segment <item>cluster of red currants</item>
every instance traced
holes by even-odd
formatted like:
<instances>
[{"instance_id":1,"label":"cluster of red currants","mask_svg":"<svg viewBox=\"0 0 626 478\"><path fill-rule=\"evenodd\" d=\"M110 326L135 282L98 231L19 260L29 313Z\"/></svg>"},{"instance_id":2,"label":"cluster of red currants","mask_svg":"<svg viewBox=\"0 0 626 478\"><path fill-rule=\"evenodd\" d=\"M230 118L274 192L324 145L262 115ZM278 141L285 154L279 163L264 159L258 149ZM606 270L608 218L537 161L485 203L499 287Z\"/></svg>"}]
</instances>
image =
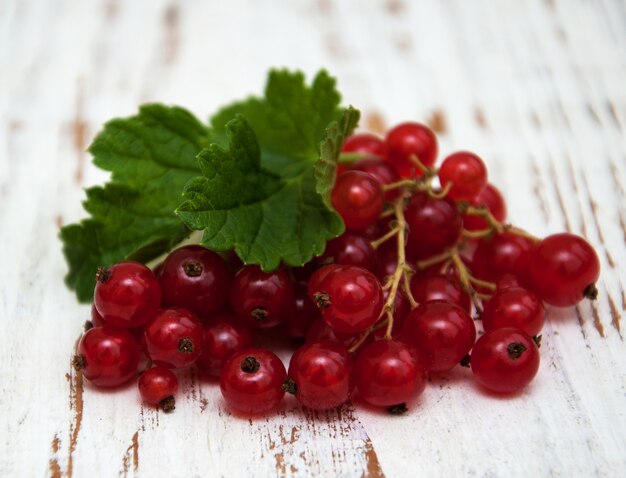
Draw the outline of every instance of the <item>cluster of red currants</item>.
<instances>
[{"instance_id":1,"label":"cluster of red currants","mask_svg":"<svg viewBox=\"0 0 626 478\"><path fill-rule=\"evenodd\" d=\"M334 409L353 397L398 414L425 389L429 373L448 371L458 365L470 366L474 377L484 388L499 393L515 393L535 377L540 363L539 344L545 317L544 303L564 307L595 296L600 266L595 250L583 239L571 234L557 234L541 239L505 223L506 207L500 192L487 181L487 169L478 155L462 151L446 157L438 170L433 169L437 154L437 138L425 125L406 123L393 127L384 140L369 134L354 135L345 142L332 200L348 231L328 243L324 254L300 268L282 267L271 273L239 262L235 255L221 255L197 245L185 246L170 253L154 272L138 262L124 262L98 270L91 327L81 338L73 364L96 386L113 387L136 377L142 352L149 360L149 366L140 374L138 388L145 403L172 410L178 381L172 370L195 365L201 373L219 379L223 397L234 411L259 414L275 408L288 391L304 406L315 409ZM274 352L254 346L254 329L276 328L285 332L298 345L287 370ZM476 340L478 318L484 333Z\"/></svg>"}]
</instances>

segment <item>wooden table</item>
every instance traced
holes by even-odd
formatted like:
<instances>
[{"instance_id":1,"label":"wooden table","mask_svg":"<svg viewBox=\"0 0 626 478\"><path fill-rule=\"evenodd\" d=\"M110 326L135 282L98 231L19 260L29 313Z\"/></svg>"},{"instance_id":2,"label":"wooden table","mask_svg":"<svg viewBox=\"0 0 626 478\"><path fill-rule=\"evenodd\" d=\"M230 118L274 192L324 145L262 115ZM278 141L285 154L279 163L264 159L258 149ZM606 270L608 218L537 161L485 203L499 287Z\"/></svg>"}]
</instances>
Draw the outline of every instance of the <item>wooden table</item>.
<instances>
[{"instance_id":1,"label":"wooden table","mask_svg":"<svg viewBox=\"0 0 626 478\"><path fill-rule=\"evenodd\" d=\"M622 1L407 1L165 1L5 0L0 3L0 378L0 476L227 476L390 476L626 476L626 356L621 326L626 304L626 4ZM598 301L567 310L550 309L541 349L542 366L536 381L518 397L490 397L474 385L466 368L433 378L424 395L407 416L395 417L351 405L326 413L306 412L289 399L276 415L246 421L230 416L215 385L185 373L177 411L169 416L141 406L134 386L113 394L96 391L69 368L72 349L89 312L61 282L66 270L57 235L60 226L82 218L83 187L103 182L107 175L92 166L85 149L105 119L132 114L139 103L153 101L182 104L204 119L220 105L261 90L269 66L298 67L311 74L323 66L338 77L345 100L364 111L363 128L379 132L404 119L428 121L439 133L443 153L462 148L477 151L487 160L492 180L506 193L512 222L539 235L565 230L585 235L597 248L603 267Z\"/></svg>"}]
</instances>

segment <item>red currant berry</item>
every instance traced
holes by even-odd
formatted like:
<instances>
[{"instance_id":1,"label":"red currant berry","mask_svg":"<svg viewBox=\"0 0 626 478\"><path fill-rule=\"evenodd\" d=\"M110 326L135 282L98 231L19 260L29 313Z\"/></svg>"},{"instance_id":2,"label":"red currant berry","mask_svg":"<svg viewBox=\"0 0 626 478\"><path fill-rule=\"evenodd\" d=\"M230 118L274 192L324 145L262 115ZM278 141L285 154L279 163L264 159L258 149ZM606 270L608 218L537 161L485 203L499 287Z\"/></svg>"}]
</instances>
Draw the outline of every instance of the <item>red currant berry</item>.
<instances>
[{"instance_id":1,"label":"red currant berry","mask_svg":"<svg viewBox=\"0 0 626 478\"><path fill-rule=\"evenodd\" d=\"M414 298L420 304L435 300L443 300L458 305L470 313L471 309L471 301L469 296L461 287L458 281L448 276L441 274L426 274L413 277L410 283L410 288Z\"/></svg>"},{"instance_id":2,"label":"red currant berry","mask_svg":"<svg viewBox=\"0 0 626 478\"><path fill-rule=\"evenodd\" d=\"M377 407L391 407L409 402L424 391L426 383L427 371L417 357L415 351L403 343L395 340L379 340L368 345L359 352L354 365L355 383L359 396L366 402Z\"/></svg>"},{"instance_id":3,"label":"red currant berry","mask_svg":"<svg viewBox=\"0 0 626 478\"><path fill-rule=\"evenodd\" d=\"M515 275L508 273L502 275L498 278L496 282L497 290L502 290L511 287L519 287L521 286Z\"/></svg>"},{"instance_id":4,"label":"red currant berry","mask_svg":"<svg viewBox=\"0 0 626 478\"><path fill-rule=\"evenodd\" d=\"M139 348L136 341L127 330L106 326L91 328L83 335L78 345L77 354L73 359L73 365L78 370L82 370L84 377L98 387L116 387L126 382L136 374L139 360Z\"/></svg>"},{"instance_id":5,"label":"red currant berry","mask_svg":"<svg viewBox=\"0 0 626 478\"><path fill-rule=\"evenodd\" d=\"M540 360L539 350L532 338L522 331L511 327L491 330L478 339L473 349L470 362L473 374L479 383L486 388L494 392L505 393L515 393L530 383L538 371Z\"/></svg>"},{"instance_id":6,"label":"red currant berry","mask_svg":"<svg viewBox=\"0 0 626 478\"><path fill-rule=\"evenodd\" d=\"M384 143L382 139L374 135L365 133L355 134L346 139L342 147L342 153L355 153L372 154L381 157L384 155L385 149Z\"/></svg>"},{"instance_id":7,"label":"red currant berry","mask_svg":"<svg viewBox=\"0 0 626 478\"><path fill-rule=\"evenodd\" d=\"M383 204L383 192L380 184L372 175L359 171L347 171L338 176L331 195L332 203L348 229L357 231L362 230L375 223L382 210Z\"/></svg>"},{"instance_id":8,"label":"red currant berry","mask_svg":"<svg viewBox=\"0 0 626 478\"><path fill-rule=\"evenodd\" d=\"M229 406L238 412L253 414L263 413L274 409L281 401L285 393L282 387L286 376L286 370L280 359L270 351L258 348L251 348L239 351L229 358L222 370L220 378L220 387L222 395Z\"/></svg>"},{"instance_id":9,"label":"red currant berry","mask_svg":"<svg viewBox=\"0 0 626 478\"><path fill-rule=\"evenodd\" d=\"M372 175L379 184L386 185L394 183L400 180L400 176L393 165L377 156L368 156L355 162L351 169L364 172ZM393 189L388 191L384 192L384 199L390 201L400 196L400 189Z\"/></svg>"},{"instance_id":10,"label":"red currant berry","mask_svg":"<svg viewBox=\"0 0 626 478\"><path fill-rule=\"evenodd\" d=\"M425 193L419 193L414 195L410 204L406 211L406 220L410 230L407 245L407 251L411 256L419 259L429 257L439 253L456 243L460 236L462 225L462 218L453 200L447 197L443 198L434 198Z\"/></svg>"},{"instance_id":11,"label":"red currant berry","mask_svg":"<svg viewBox=\"0 0 626 478\"><path fill-rule=\"evenodd\" d=\"M119 327L129 328L142 325L154 318L161 302L161 291L159 283L151 270L144 265L137 262L121 262L108 268L99 268L96 277L97 281L94 292L94 304L98 312L107 324Z\"/></svg>"},{"instance_id":12,"label":"red currant berry","mask_svg":"<svg viewBox=\"0 0 626 478\"><path fill-rule=\"evenodd\" d=\"M321 319L320 313L314 302L310 299L304 287L296 287L295 292L295 308L294 313L289 315L285 322L287 333L294 343L300 345L304 343L309 329L313 323Z\"/></svg>"},{"instance_id":13,"label":"red currant berry","mask_svg":"<svg viewBox=\"0 0 626 478\"><path fill-rule=\"evenodd\" d=\"M337 332L332 328L323 320L317 320L308 329L305 343L313 343L325 341L328 341L340 343L348 347L356 340L356 336L352 334L344 334Z\"/></svg>"},{"instance_id":14,"label":"red currant berry","mask_svg":"<svg viewBox=\"0 0 626 478\"><path fill-rule=\"evenodd\" d=\"M324 253L321 257L321 262L329 261L342 265L352 265L361 267L365 269L372 270L376 264L376 253L371 245L370 241L359 235L348 233L344 234L328 242Z\"/></svg>"},{"instance_id":15,"label":"red currant berry","mask_svg":"<svg viewBox=\"0 0 626 478\"><path fill-rule=\"evenodd\" d=\"M470 351L475 341L476 333L474 324L468 313L459 306L443 301L432 301L421 305L410 313L405 321L402 333L402 339L417 350L418 355L424 362L429 370L443 372L451 369L463 359Z\"/></svg>"},{"instance_id":16,"label":"red currant berry","mask_svg":"<svg viewBox=\"0 0 626 478\"><path fill-rule=\"evenodd\" d=\"M153 406L160 407L166 412L174 411L175 405L175 397L178 387L178 380L175 374L171 370L161 367L154 367L145 371L140 377L138 383L138 387L142 400L149 405Z\"/></svg>"},{"instance_id":17,"label":"red currant berry","mask_svg":"<svg viewBox=\"0 0 626 478\"><path fill-rule=\"evenodd\" d=\"M327 275L331 272L341 267L340 265L336 264L328 264L317 269L311 276L308 282L307 289L308 296L315 302L315 294L321 290L321 286L322 282Z\"/></svg>"},{"instance_id":18,"label":"red currant berry","mask_svg":"<svg viewBox=\"0 0 626 478\"><path fill-rule=\"evenodd\" d=\"M249 326L255 328L268 328L273 327L284 321L289 314L293 313L294 307L294 292L292 283L288 275L282 268L270 273L264 272L256 265L251 265L243 268L236 275L230 291L230 304L234 312Z\"/></svg>"},{"instance_id":19,"label":"red currant berry","mask_svg":"<svg viewBox=\"0 0 626 478\"><path fill-rule=\"evenodd\" d=\"M381 312L384 302L382 288L375 276L367 270L354 266L340 266L326 276L320 285L320 290L314 293L314 300L322 312L322 317L327 324L340 333L353 334L364 330L376 322Z\"/></svg>"},{"instance_id":20,"label":"red currant berry","mask_svg":"<svg viewBox=\"0 0 626 478\"><path fill-rule=\"evenodd\" d=\"M387 279L395 273L398 263L398 255L397 242L392 240L383 243L376 249L377 255L377 262L376 275L379 280L384 283Z\"/></svg>"},{"instance_id":21,"label":"red currant berry","mask_svg":"<svg viewBox=\"0 0 626 478\"><path fill-rule=\"evenodd\" d=\"M439 179L442 187L446 187L450 182L449 196L456 200L470 200L481 193L487 185L487 169L482 159L473 153L469 152L457 152L445 158L440 167L438 173Z\"/></svg>"},{"instance_id":22,"label":"red currant berry","mask_svg":"<svg viewBox=\"0 0 626 478\"><path fill-rule=\"evenodd\" d=\"M306 407L321 410L337 408L348 400L353 388L353 359L345 346L335 342L323 341L324 342L306 344L299 348L292 357L289 366L288 377L283 387L286 391L294 394L299 402Z\"/></svg>"},{"instance_id":23,"label":"red currant berry","mask_svg":"<svg viewBox=\"0 0 626 478\"><path fill-rule=\"evenodd\" d=\"M530 285L540 298L551 305L560 307L571 306L576 304L586 297L594 300L598 294L595 285L599 277L600 264L597 254L591 245L581 237L567 233L562 233L549 236L540 241L531 257L530 274Z\"/></svg>"},{"instance_id":24,"label":"red currant berry","mask_svg":"<svg viewBox=\"0 0 626 478\"><path fill-rule=\"evenodd\" d=\"M196 363L198 369L206 375L218 378L225 362L235 353L253 346L254 342L252 332L245 326L237 322L237 318L227 313L223 313L210 317L210 324L204 329L204 346L201 354Z\"/></svg>"},{"instance_id":25,"label":"red currant berry","mask_svg":"<svg viewBox=\"0 0 626 478\"><path fill-rule=\"evenodd\" d=\"M427 167L431 167L435 164L438 148L436 136L427 126L421 124L406 122L398 125L389 131L385 140L386 155L385 156L386 160L393 164L402 177L420 176L422 172L415 164L411 158L413 156L417 157L421 163Z\"/></svg>"},{"instance_id":26,"label":"red currant berry","mask_svg":"<svg viewBox=\"0 0 626 478\"><path fill-rule=\"evenodd\" d=\"M404 322L411 310L410 304L404 293L402 291L398 290L395 297L393 307L394 305L393 314L393 323L391 333L392 337L398 337L401 333ZM383 338L386 332L386 327L382 327L375 330L373 334L374 338L378 339ZM387 300L390 292L390 290L388 289L383 292L385 301Z\"/></svg>"},{"instance_id":27,"label":"red currant berry","mask_svg":"<svg viewBox=\"0 0 626 478\"><path fill-rule=\"evenodd\" d=\"M509 327L514 327L532 336L539 334L543 328L545 316L545 310L542 301L533 293L521 287L509 287L504 289L496 291L490 299L485 303L482 317L482 321L485 332L498 328Z\"/></svg>"},{"instance_id":28,"label":"red currant berry","mask_svg":"<svg viewBox=\"0 0 626 478\"><path fill-rule=\"evenodd\" d=\"M164 309L159 311L155 319L147 325L144 332L147 352L149 357L155 365L170 368L179 368L191 365L195 362L202 352L204 340L204 333L201 322L190 312L183 309Z\"/></svg>"},{"instance_id":29,"label":"red currant berry","mask_svg":"<svg viewBox=\"0 0 626 478\"><path fill-rule=\"evenodd\" d=\"M102 317L98 312L95 306L96 305L92 305L91 310L91 322L93 327L101 327L105 325L106 325L106 323Z\"/></svg>"},{"instance_id":30,"label":"red currant berry","mask_svg":"<svg viewBox=\"0 0 626 478\"><path fill-rule=\"evenodd\" d=\"M498 222L504 222L507 215L506 203L500 191L494 186L488 183L484 189L474 198L468 201L473 206L485 206ZM466 215L463 219L463 227L470 231L474 231L487 229L489 225L485 219L476 215Z\"/></svg>"},{"instance_id":31,"label":"red currant berry","mask_svg":"<svg viewBox=\"0 0 626 478\"><path fill-rule=\"evenodd\" d=\"M535 247L535 243L531 239L509 232L503 232L492 237L481 240L477 247L473 257L473 261L474 271L478 277L489 280L494 281L505 274L512 274L522 283L526 282L529 272L529 265L532 251Z\"/></svg>"},{"instance_id":32,"label":"red currant berry","mask_svg":"<svg viewBox=\"0 0 626 478\"><path fill-rule=\"evenodd\" d=\"M160 282L163 293L163 307L180 307L188 310L200 317L204 317L220 309L226 300L229 289L231 278L227 263L216 253L198 245L188 245L171 252L164 261L160 277Z\"/></svg>"}]
</instances>

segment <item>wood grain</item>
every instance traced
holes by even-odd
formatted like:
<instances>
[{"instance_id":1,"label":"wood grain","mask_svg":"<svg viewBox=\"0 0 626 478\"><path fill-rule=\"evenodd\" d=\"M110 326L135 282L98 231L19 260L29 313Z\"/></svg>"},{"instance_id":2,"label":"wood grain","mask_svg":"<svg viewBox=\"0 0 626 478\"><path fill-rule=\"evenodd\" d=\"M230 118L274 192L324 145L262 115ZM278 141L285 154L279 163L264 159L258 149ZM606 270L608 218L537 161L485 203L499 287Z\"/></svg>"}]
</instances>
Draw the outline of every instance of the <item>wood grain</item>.
<instances>
[{"instance_id":1,"label":"wood grain","mask_svg":"<svg viewBox=\"0 0 626 478\"><path fill-rule=\"evenodd\" d=\"M620 0L440 1L374 0L369 2L320 0L203 2L198 0L90 1L6 0L0 3L0 287L0 476L330 476L380 477L423 476L626 476L626 358L622 329L626 302L626 6ZM439 132L441 156L458 149L473 149L486 159L492 180L507 196L510 221L539 235L564 230L585 235L598 249L603 268L599 300L570 309L551 309L543 336L542 367L535 383L516 398L495 398L475 387L466 368L432 378L426 392L404 417L391 417L357 403L326 413L307 412L288 399L276 414L249 420L232 415L223 403L215 383L204 382L191 371L181 372L182 388L175 413L167 415L141 405L133 385L111 393L98 392L68 365L75 341L89 313L62 284L65 267L57 237L59 226L82 218L83 187L103 182L107 175L91 166L85 149L105 120L133 113L141 102L160 101L184 105L203 118L224 103L261 90L268 67L301 68L309 74L324 66L337 76L346 101L363 110L363 127L381 134L393 124L409 119L426 122Z\"/></svg>"}]
</instances>

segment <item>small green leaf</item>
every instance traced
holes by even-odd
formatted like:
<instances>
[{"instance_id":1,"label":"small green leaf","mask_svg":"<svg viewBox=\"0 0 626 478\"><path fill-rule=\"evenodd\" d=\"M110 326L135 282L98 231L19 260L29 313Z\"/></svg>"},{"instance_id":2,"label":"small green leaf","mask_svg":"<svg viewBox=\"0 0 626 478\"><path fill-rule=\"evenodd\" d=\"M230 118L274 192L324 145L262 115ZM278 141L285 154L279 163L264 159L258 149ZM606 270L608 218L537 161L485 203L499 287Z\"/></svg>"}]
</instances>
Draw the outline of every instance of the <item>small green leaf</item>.
<instances>
[{"instance_id":1,"label":"small green leaf","mask_svg":"<svg viewBox=\"0 0 626 478\"><path fill-rule=\"evenodd\" d=\"M103 187L88 188L84 207L91 217L76 224L68 225L61 230L60 236L63 242L63 250L69 266L66 282L75 291L80 302L91 300L95 283L95 271L98 266L111 264L127 259L147 261L170 249L191 232L175 214L174 210L180 202L183 186L200 172L195 156L201 149L209 144L210 131L184 109L154 104L141 107L137 116L109 121L90 147L96 165L112 172L112 180Z\"/></svg>"}]
</instances>

